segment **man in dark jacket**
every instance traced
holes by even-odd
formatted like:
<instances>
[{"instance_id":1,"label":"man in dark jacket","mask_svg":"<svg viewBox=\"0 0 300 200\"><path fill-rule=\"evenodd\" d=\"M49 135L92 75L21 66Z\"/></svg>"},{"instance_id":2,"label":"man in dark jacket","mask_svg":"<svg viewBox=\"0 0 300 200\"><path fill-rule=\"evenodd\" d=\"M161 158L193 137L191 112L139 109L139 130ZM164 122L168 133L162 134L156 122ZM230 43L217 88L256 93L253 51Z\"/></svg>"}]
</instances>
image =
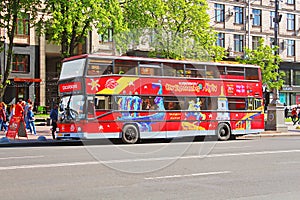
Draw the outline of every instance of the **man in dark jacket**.
<instances>
[{"instance_id":1,"label":"man in dark jacket","mask_svg":"<svg viewBox=\"0 0 300 200\"><path fill-rule=\"evenodd\" d=\"M56 105L52 108L54 109L51 109L50 114L50 118L52 122L52 136L54 140L55 138L55 132L57 127L58 113L58 105Z\"/></svg>"}]
</instances>

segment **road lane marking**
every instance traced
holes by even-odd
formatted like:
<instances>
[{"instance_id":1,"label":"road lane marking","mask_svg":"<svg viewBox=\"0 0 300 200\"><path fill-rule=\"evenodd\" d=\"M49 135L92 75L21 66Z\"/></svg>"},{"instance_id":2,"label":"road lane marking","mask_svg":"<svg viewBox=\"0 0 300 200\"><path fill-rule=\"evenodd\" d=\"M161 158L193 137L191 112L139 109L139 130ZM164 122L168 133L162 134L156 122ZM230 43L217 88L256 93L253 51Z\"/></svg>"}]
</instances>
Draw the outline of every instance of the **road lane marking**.
<instances>
[{"instance_id":1,"label":"road lane marking","mask_svg":"<svg viewBox=\"0 0 300 200\"><path fill-rule=\"evenodd\" d=\"M216 146L216 147L213 148L216 149L226 149L224 150L229 149L238 149L249 148L253 146L248 146L236 147L232 146L226 147L220 147Z\"/></svg>"},{"instance_id":2,"label":"road lane marking","mask_svg":"<svg viewBox=\"0 0 300 200\"><path fill-rule=\"evenodd\" d=\"M232 173L229 171L222 171L218 172L214 172L200 173L191 174L179 175L171 175L167 176L153 177L147 177L143 179L148 180L167 179L177 178L190 177L203 176L214 175L223 174Z\"/></svg>"},{"instance_id":3,"label":"road lane marking","mask_svg":"<svg viewBox=\"0 0 300 200\"><path fill-rule=\"evenodd\" d=\"M99 161L77 162L62 163L46 164L21 165L13 166L0 167L0 171L7 170L18 169L22 169L43 168L57 167L76 166L90 165L101 164L114 164L123 163L142 162L157 161L174 160L193 159L214 158L220 157L241 156L262 155L272 154L293 153L300 153L300 150L283 150L279 151L266 151L256 152L234 153L227 153L221 154L203 155L189 156L175 157L171 157L149 158L145 158L129 159L115 160Z\"/></svg>"},{"instance_id":4,"label":"road lane marking","mask_svg":"<svg viewBox=\"0 0 300 200\"><path fill-rule=\"evenodd\" d=\"M37 158L41 158L45 156L20 156L18 157L6 157L0 158L0 160L4 160L15 159L24 159Z\"/></svg>"},{"instance_id":5,"label":"road lane marking","mask_svg":"<svg viewBox=\"0 0 300 200\"><path fill-rule=\"evenodd\" d=\"M81 162L65 163L47 164L42 164L28 165L10 166L4 167L0 167L0 171L7 170L25 169L43 168L61 167L72 166L89 165L101 164L101 162L96 161L92 161L90 162Z\"/></svg>"}]
</instances>

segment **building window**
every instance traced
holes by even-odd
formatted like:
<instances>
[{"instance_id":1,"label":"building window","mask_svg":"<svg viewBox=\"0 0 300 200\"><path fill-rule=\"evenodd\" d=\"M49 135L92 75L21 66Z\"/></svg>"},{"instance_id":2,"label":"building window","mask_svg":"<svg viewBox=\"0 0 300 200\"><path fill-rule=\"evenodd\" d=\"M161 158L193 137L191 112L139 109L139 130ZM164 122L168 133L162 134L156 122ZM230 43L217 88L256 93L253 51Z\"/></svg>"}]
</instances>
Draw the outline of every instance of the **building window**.
<instances>
[{"instance_id":1,"label":"building window","mask_svg":"<svg viewBox=\"0 0 300 200\"><path fill-rule=\"evenodd\" d=\"M25 13L22 12L18 14L17 23L16 31L16 35L29 35L29 15Z\"/></svg>"},{"instance_id":2,"label":"building window","mask_svg":"<svg viewBox=\"0 0 300 200\"><path fill-rule=\"evenodd\" d=\"M287 0L287 4L289 4L294 5L295 3L295 1L293 0Z\"/></svg>"},{"instance_id":3,"label":"building window","mask_svg":"<svg viewBox=\"0 0 300 200\"><path fill-rule=\"evenodd\" d=\"M287 30L295 30L295 15L293 14L287 14Z\"/></svg>"},{"instance_id":4,"label":"building window","mask_svg":"<svg viewBox=\"0 0 300 200\"><path fill-rule=\"evenodd\" d=\"M295 56L295 40L287 40L287 56Z\"/></svg>"},{"instance_id":5,"label":"building window","mask_svg":"<svg viewBox=\"0 0 300 200\"><path fill-rule=\"evenodd\" d=\"M243 9L244 8L235 6L234 8L235 16L235 21L233 21L237 24L243 24Z\"/></svg>"},{"instance_id":6,"label":"building window","mask_svg":"<svg viewBox=\"0 0 300 200\"><path fill-rule=\"evenodd\" d=\"M258 36L252 36L252 48L253 50L257 49L257 48L259 45L259 40L262 38Z\"/></svg>"},{"instance_id":7,"label":"building window","mask_svg":"<svg viewBox=\"0 0 300 200\"><path fill-rule=\"evenodd\" d=\"M293 85L300 85L300 71L296 70L294 70L293 73Z\"/></svg>"},{"instance_id":8,"label":"building window","mask_svg":"<svg viewBox=\"0 0 300 200\"><path fill-rule=\"evenodd\" d=\"M215 4L215 21L218 22L224 22L224 11L225 7L224 9L225 6L222 4Z\"/></svg>"},{"instance_id":9,"label":"building window","mask_svg":"<svg viewBox=\"0 0 300 200\"><path fill-rule=\"evenodd\" d=\"M272 11L270 13L270 28L274 28L275 26L275 21L274 23L275 17L275 13L276 12Z\"/></svg>"},{"instance_id":10,"label":"building window","mask_svg":"<svg viewBox=\"0 0 300 200\"><path fill-rule=\"evenodd\" d=\"M261 10L257 9L253 9L252 11L253 17L253 25L256 26L261 26Z\"/></svg>"},{"instance_id":11,"label":"building window","mask_svg":"<svg viewBox=\"0 0 300 200\"><path fill-rule=\"evenodd\" d=\"M243 35L234 35L234 51L237 52L242 52L243 50Z\"/></svg>"},{"instance_id":12,"label":"building window","mask_svg":"<svg viewBox=\"0 0 300 200\"><path fill-rule=\"evenodd\" d=\"M285 76L281 78L284 80L284 85L291 85L291 76L290 78L291 74L290 76L290 70L279 70L280 72L284 72L285 74Z\"/></svg>"},{"instance_id":13,"label":"building window","mask_svg":"<svg viewBox=\"0 0 300 200\"><path fill-rule=\"evenodd\" d=\"M221 47L225 47L225 41L224 43L225 39L225 34L223 33L218 33L218 37L217 40L216 45Z\"/></svg>"},{"instance_id":14,"label":"building window","mask_svg":"<svg viewBox=\"0 0 300 200\"><path fill-rule=\"evenodd\" d=\"M29 60L30 62L29 55L14 54L13 56L12 67L12 72L19 73L26 73L30 72L30 67Z\"/></svg>"},{"instance_id":15,"label":"building window","mask_svg":"<svg viewBox=\"0 0 300 200\"><path fill-rule=\"evenodd\" d=\"M113 30L112 28L108 28L106 32L102 34L99 34L99 42L112 42L113 40Z\"/></svg>"}]
</instances>

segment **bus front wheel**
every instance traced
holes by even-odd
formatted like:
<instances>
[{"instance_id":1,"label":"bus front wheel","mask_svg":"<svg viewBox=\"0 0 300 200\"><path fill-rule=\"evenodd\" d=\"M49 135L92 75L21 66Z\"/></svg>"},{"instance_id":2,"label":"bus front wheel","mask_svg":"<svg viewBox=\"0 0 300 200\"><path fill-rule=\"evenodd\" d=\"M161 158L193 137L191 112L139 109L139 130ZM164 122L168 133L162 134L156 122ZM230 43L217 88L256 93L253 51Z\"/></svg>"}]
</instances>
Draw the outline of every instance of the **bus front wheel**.
<instances>
[{"instance_id":1,"label":"bus front wheel","mask_svg":"<svg viewBox=\"0 0 300 200\"><path fill-rule=\"evenodd\" d=\"M217 134L218 140L223 141L225 141L229 139L231 135L231 131L229 125L225 123L221 123L220 125L219 123L217 130Z\"/></svg>"},{"instance_id":2,"label":"bus front wheel","mask_svg":"<svg viewBox=\"0 0 300 200\"><path fill-rule=\"evenodd\" d=\"M131 124L130 125L126 125L123 129L122 134L122 141L125 143L130 144L134 144L138 141L139 137L139 133L137 127Z\"/></svg>"}]
</instances>

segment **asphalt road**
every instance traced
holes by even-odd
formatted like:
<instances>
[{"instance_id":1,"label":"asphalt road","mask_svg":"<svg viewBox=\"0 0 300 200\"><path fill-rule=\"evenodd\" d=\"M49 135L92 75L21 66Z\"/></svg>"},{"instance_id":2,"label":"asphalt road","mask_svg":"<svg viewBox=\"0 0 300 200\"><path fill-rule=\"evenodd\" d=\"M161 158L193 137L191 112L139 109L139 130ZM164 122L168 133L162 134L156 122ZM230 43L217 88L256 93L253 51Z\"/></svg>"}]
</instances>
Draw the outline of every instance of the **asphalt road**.
<instances>
[{"instance_id":1,"label":"asphalt road","mask_svg":"<svg viewBox=\"0 0 300 200\"><path fill-rule=\"evenodd\" d=\"M286 199L300 199L300 137L296 136L292 137L269 137L245 139L239 139L234 141L218 142L211 141L195 142L172 141L168 143L162 143L158 142L133 145L113 145L108 142L99 145L67 146L21 147L0 148L0 178L1 185L0 189L1 199L73 199L189 199Z\"/></svg>"}]
</instances>

